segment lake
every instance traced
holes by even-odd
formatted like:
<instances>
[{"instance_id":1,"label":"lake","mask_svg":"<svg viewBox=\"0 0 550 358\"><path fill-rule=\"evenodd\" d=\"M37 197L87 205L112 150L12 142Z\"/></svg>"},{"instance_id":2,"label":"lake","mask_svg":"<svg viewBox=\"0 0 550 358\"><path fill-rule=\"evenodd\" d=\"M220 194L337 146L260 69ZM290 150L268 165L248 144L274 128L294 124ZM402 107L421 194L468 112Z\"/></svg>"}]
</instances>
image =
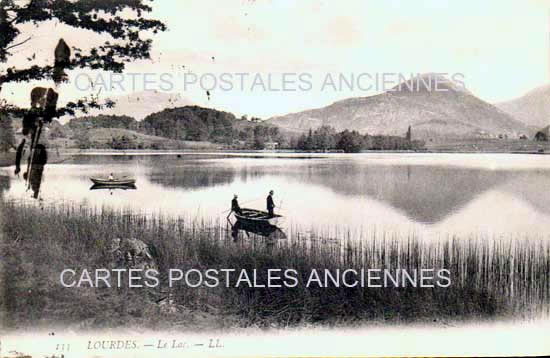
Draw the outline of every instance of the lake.
<instances>
[{"instance_id":1,"label":"lake","mask_svg":"<svg viewBox=\"0 0 550 358\"><path fill-rule=\"evenodd\" d=\"M286 217L286 227L292 226L303 232L314 230L341 236L360 237L403 235L438 238L456 235L463 237L480 236L503 238L525 236L547 239L550 225L550 157L542 155L504 154L444 154L392 153L336 154L319 155L259 153L248 154L210 153L151 154L124 155L78 155L63 163L46 165L39 196L43 204L67 202L99 208L129 209L147 214L160 213L164 215L225 220L233 194L238 194L241 206L265 210L265 199L270 189L275 191L276 211ZM13 168L0 168L0 188L5 198L20 200L38 204L22 178L13 176ZM137 190L91 190L90 177L107 177L111 172L118 176L136 177Z\"/></svg>"}]
</instances>

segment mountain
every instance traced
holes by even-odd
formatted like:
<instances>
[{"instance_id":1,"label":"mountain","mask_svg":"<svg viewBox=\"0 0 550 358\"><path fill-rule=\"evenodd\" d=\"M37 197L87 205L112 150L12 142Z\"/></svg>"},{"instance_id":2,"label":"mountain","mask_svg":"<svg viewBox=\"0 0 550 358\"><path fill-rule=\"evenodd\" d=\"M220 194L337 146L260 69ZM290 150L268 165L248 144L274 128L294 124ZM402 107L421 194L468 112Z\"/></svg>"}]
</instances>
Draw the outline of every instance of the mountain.
<instances>
[{"instance_id":1,"label":"mountain","mask_svg":"<svg viewBox=\"0 0 550 358\"><path fill-rule=\"evenodd\" d=\"M181 107L194 104L180 94L168 93L154 90L148 91L137 92L124 96L106 97L115 102L114 108L105 108L101 110L90 110L87 116L107 115L114 116L129 116L139 121L143 119L150 114L161 111L167 108ZM62 122L67 122L68 118Z\"/></svg>"},{"instance_id":2,"label":"mountain","mask_svg":"<svg viewBox=\"0 0 550 358\"><path fill-rule=\"evenodd\" d=\"M509 101L503 102L496 104L497 107L514 117L516 119L526 124L540 128L550 124L550 85L545 85L531 91L519 98Z\"/></svg>"},{"instance_id":3,"label":"mountain","mask_svg":"<svg viewBox=\"0 0 550 358\"><path fill-rule=\"evenodd\" d=\"M336 102L326 107L270 118L268 122L290 131L302 132L325 125L331 126L338 130L356 130L362 133L404 136L410 124L415 139L450 138L461 138L483 136L497 136L501 134L516 137L523 133L531 134L532 130L522 123L496 107L474 96L462 86L443 77L432 74L424 74L401 83L385 93L367 97L352 98Z\"/></svg>"}]
</instances>

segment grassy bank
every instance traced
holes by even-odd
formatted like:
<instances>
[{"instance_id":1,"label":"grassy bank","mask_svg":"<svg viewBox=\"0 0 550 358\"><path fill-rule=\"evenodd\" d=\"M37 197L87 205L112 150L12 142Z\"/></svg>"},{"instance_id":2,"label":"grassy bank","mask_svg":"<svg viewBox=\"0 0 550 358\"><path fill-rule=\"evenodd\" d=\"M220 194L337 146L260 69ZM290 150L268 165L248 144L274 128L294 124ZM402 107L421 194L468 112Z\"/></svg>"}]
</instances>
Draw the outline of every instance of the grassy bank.
<instances>
[{"instance_id":1,"label":"grassy bank","mask_svg":"<svg viewBox=\"0 0 550 358\"><path fill-rule=\"evenodd\" d=\"M550 152L550 143L531 140L509 139L486 139L473 139L468 139L440 141L432 142L428 141L426 145L426 150L430 152L435 152L480 153L537 153L541 151L546 153Z\"/></svg>"},{"instance_id":2,"label":"grassy bank","mask_svg":"<svg viewBox=\"0 0 550 358\"><path fill-rule=\"evenodd\" d=\"M3 227L4 238L0 248L4 265L1 321L5 328L18 328L56 323L81 328L136 326L155 328L170 328L205 329L254 326L279 326L313 324L352 324L358 322L430 322L535 315L547 309L549 300L550 246L547 242L521 238L505 241L452 238L428 243L414 237L352 242L343 237L338 240L323 240L321 232L305 238L295 231L291 240L281 240L271 244L265 239L250 239L244 234L235 242L227 232L225 224L158 217L149 218L130 212L95 211L79 206L64 206L39 208L10 203L3 203L4 218L9 212L9 221ZM162 285L155 288L63 288L59 282L59 274L65 268L93 270L112 266L111 243L116 237L137 237L155 248ZM410 272L423 268L448 269L451 274L451 286L446 288L394 287L380 288L304 286L312 269L339 269L381 268L401 268ZM180 283L171 288L166 286L166 273L171 268L207 270L225 268L258 270L257 283L267 283L267 269L295 269L300 283L294 288L257 288L225 286L192 288Z\"/></svg>"}]
</instances>

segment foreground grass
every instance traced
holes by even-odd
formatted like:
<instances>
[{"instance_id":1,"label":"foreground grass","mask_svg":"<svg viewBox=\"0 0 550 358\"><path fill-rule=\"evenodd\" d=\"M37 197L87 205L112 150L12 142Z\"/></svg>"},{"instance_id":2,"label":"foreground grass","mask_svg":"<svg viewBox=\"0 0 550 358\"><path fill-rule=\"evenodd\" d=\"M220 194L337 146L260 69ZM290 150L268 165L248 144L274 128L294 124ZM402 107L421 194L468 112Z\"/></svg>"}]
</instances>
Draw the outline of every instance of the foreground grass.
<instances>
[{"instance_id":1,"label":"foreground grass","mask_svg":"<svg viewBox=\"0 0 550 358\"><path fill-rule=\"evenodd\" d=\"M41 208L0 202L4 221L0 251L4 269L0 280L2 303L0 320L5 328L22 328L30 326L58 324L83 328L128 327L214 329L253 326L279 326L313 324L352 324L356 322L406 322L417 321L426 322L536 315L547 309L549 300L550 245L544 241L521 238L507 241L453 238L429 243L413 237L382 240L350 241L343 237L338 240L323 240L318 233L304 238L298 233L292 233L293 239L270 244L264 239L247 239L245 235L235 243L222 225L210 222L144 216L130 212L97 210L73 205ZM172 268L207 270L211 268L258 269L258 282L265 283L267 269L294 269L301 274L301 283L295 288L257 288L239 287L191 288L181 284L170 289L163 285L157 288L63 288L59 282L59 273L66 268L94 270L113 266L110 251L111 241L118 237L136 237L155 247L160 273ZM445 268L451 271L452 283L448 288L391 287L387 288L305 287L304 281L312 269L332 269L399 268L410 270L425 268Z\"/></svg>"}]
</instances>

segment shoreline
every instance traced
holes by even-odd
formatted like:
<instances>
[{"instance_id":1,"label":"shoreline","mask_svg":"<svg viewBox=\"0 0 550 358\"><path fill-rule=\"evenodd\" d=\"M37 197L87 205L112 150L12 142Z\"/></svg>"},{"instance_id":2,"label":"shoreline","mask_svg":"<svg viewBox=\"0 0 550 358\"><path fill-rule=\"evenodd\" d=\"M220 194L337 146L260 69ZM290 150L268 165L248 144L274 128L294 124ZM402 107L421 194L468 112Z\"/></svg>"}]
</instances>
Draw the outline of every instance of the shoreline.
<instances>
[{"instance_id":1,"label":"shoreline","mask_svg":"<svg viewBox=\"0 0 550 358\"><path fill-rule=\"evenodd\" d=\"M548 155L550 152L544 151L540 152L531 150L520 151L520 150L503 151L495 150L486 150L488 151L478 150L467 151L461 150L365 150L355 153L346 153L342 151L333 150L327 151L306 151L287 149L262 150L244 149L232 149L227 149L208 150L202 149L185 149L163 150L139 149L124 150L102 149L71 149L59 151L61 155L124 155L145 154L152 155L175 154L222 154L226 153L237 154L297 154L320 155L333 155L338 154L351 155L371 153L422 154L516 154L529 154Z\"/></svg>"},{"instance_id":2,"label":"shoreline","mask_svg":"<svg viewBox=\"0 0 550 358\"><path fill-rule=\"evenodd\" d=\"M187 155L198 154L202 155L253 156L269 156L292 157L296 155L302 155L308 158L317 158L341 156L350 156L362 154L455 154L459 155L468 154L491 154L514 155L550 155L550 152L518 151L472 151L432 150L417 151L403 150L367 150L356 153L348 153L333 151L324 152L316 151L276 150L239 150L233 149L221 150L195 150L191 149L173 150L152 150L146 149L124 150L100 149L87 149L83 150L77 149L60 150L54 159L49 159L48 164L58 164L63 162L74 156L124 156L141 155L145 156L162 155ZM0 167L9 167L14 165L15 161L15 152L4 152L0 154Z\"/></svg>"}]
</instances>

